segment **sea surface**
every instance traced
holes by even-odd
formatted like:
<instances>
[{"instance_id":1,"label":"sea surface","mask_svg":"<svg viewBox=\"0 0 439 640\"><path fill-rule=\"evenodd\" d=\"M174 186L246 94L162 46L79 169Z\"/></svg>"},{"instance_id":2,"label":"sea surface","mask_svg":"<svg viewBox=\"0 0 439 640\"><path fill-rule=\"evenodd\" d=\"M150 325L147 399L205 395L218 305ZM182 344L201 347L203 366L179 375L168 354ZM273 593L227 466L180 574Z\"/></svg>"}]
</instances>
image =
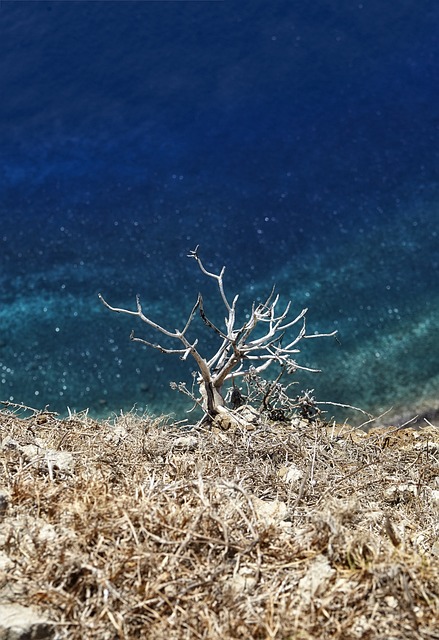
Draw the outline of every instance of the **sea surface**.
<instances>
[{"instance_id":1,"label":"sea surface","mask_svg":"<svg viewBox=\"0 0 439 640\"><path fill-rule=\"evenodd\" d=\"M439 408L439 46L438 42L439 6L436 0L368 0L262 1L86 2L1 0L0 11L0 400L61 413L88 409L96 418L132 409L186 418L187 399L169 388L170 381L191 383L194 364L129 341L130 332L168 347L176 347L135 318L111 313L97 299L100 291L112 305L135 309L135 295L140 294L145 314L168 329L182 328L200 290L208 313L220 323L225 311L214 282L204 277L187 255L196 245L207 267L217 273L225 264L224 285L230 300L239 292L238 320L244 321L253 301L263 301L275 283L281 305L291 300L293 314L306 307L309 333L338 331L337 337L302 341L297 363L322 370L319 374L295 373L297 393L310 388L318 401L353 405L376 416L385 411L399 419ZM200 336L200 350L207 358L216 350L215 335L208 337L196 318L192 337ZM346 411L327 404L328 417L344 418Z\"/></svg>"}]
</instances>

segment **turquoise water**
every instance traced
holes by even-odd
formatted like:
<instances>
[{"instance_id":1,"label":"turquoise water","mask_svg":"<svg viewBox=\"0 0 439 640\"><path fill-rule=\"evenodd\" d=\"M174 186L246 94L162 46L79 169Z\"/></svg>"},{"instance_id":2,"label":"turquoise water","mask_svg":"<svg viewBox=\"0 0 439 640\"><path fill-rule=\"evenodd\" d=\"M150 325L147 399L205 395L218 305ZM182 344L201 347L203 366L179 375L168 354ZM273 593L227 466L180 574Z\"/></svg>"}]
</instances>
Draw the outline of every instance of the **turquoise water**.
<instances>
[{"instance_id":1,"label":"turquoise water","mask_svg":"<svg viewBox=\"0 0 439 640\"><path fill-rule=\"evenodd\" d=\"M241 292L243 318L253 299L263 299L275 282L284 302L292 298L294 311L308 306L308 328L313 331L338 331L338 339L306 341L298 363L322 369L320 374L297 373L297 389L314 388L316 399L355 405L375 414L390 409L400 417L437 408L439 367L438 310L438 166L439 118L436 82L439 64L436 39L437 3L406 1L388 8L377 2L315 2L310 9L301 3L280 1L272 8L261 2L163 3L2 3L0 14L0 172L0 399L61 412L88 408L96 417L133 408L184 415L185 401L169 389L169 380L191 381L190 365L129 342L130 329L154 341L155 337L128 317L113 315L97 301L101 291L112 304L133 307L138 292L150 316L171 329L181 326L201 289L213 314L222 313L215 289L203 279L185 255L198 244L204 259L215 271L227 264L225 284L231 295ZM346 413L329 406L328 412L342 419ZM207 341L206 356L216 346Z\"/></svg>"}]
</instances>

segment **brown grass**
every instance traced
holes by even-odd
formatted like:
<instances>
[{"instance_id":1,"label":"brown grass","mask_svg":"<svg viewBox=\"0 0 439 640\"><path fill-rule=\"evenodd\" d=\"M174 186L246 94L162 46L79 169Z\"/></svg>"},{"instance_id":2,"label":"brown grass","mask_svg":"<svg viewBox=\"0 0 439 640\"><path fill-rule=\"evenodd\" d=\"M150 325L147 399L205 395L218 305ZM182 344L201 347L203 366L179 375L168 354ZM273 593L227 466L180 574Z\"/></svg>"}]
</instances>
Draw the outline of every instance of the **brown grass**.
<instances>
[{"instance_id":1,"label":"brown grass","mask_svg":"<svg viewBox=\"0 0 439 640\"><path fill-rule=\"evenodd\" d=\"M262 424L252 430L217 433L208 430L188 431L160 420L128 414L100 423L80 414L61 420L50 414L36 413L26 419L6 410L0 413L1 467L0 541L4 570L0 572L0 599L33 606L56 623L57 637L72 640L125 638L208 639L375 639L439 638L439 429L427 424L420 430L385 428L362 432L296 419L286 424ZM59 459L48 450L73 454Z\"/></svg>"}]
</instances>

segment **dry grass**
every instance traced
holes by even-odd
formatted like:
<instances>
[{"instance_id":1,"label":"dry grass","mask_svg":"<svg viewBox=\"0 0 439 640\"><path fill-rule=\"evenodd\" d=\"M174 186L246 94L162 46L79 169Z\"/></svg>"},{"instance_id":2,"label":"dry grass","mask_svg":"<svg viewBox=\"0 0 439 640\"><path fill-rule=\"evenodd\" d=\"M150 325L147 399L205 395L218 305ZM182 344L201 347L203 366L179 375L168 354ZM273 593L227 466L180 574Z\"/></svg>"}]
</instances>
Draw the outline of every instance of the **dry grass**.
<instances>
[{"instance_id":1,"label":"dry grass","mask_svg":"<svg viewBox=\"0 0 439 640\"><path fill-rule=\"evenodd\" d=\"M296 419L287 424L263 424L254 429L222 433L207 431L188 432L159 420L129 414L101 423L81 414L62 420L43 412L24 419L6 410L0 413L3 510L0 503L0 541L4 570L0 572L0 600L32 605L57 623L57 638L80 639L140 638L279 639L439 638L439 522L439 429L429 425L417 431L386 428L364 433ZM60 458L48 450L72 453Z\"/></svg>"}]
</instances>

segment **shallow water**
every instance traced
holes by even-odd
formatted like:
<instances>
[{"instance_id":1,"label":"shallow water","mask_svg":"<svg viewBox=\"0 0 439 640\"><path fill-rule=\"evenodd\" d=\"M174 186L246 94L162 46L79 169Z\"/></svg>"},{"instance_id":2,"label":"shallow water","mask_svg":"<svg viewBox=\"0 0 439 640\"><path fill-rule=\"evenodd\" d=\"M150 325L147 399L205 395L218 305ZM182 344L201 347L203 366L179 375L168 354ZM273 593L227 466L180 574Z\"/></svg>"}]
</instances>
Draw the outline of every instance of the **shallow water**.
<instances>
[{"instance_id":1,"label":"shallow water","mask_svg":"<svg viewBox=\"0 0 439 640\"><path fill-rule=\"evenodd\" d=\"M93 416L131 409L184 413L185 401L169 389L169 380L192 380L188 364L129 342L130 330L157 339L128 317L112 315L97 301L100 290L112 304L132 306L138 292L151 316L172 329L182 325L201 287L214 313L219 313L216 293L184 256L199 243L202 256L215 270L226 264L226 286L231 295L241 291L243 310L276 285L284 301L292 298L295 310L308 307L308 327L313 331L338 330L338 338L305 342L298 363L323 369L320 374L297 374L297 389L314 388L317 399L352 404L375 413L394 407L401 415L436 405L439 372L438 309L438 157L439 119L436 84L438 64L435 28L439 12L436 3L407 1L387 9L382 3L318 2L308 9L300 3L278 2L275 9L254 1L233 8L227 3L3 3L0 12L0 136L1 189L0 196L0 399L60 411L89 408ZM329 415L344 416L330 405Z\"/></svg>"}]
</instances>

